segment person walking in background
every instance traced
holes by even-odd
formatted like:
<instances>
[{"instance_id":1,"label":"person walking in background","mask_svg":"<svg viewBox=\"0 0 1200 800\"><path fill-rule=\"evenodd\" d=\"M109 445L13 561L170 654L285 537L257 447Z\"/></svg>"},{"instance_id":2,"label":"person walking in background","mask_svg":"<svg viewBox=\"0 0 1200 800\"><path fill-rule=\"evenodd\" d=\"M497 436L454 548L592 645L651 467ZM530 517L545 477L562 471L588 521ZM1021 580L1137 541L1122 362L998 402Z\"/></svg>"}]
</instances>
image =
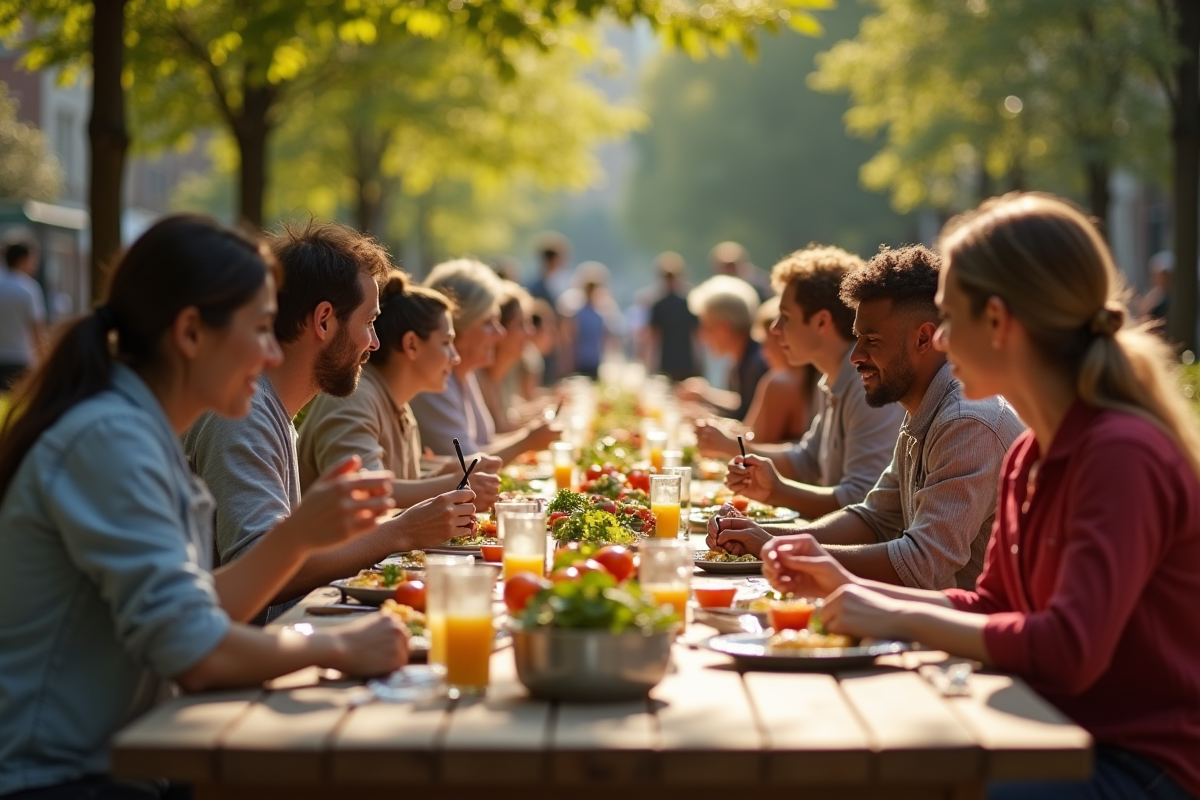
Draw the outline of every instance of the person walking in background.
<instances>
[{"instance_id":1,"label":"person walking in background","mask_svg":"<svg viewBox=\"0 0 1200 800\"><path fill-rule=\"evenodd\" d=\"M11 242L4 250L5 269L0 278L0 391L8 391L36 361L45 344L46 307L42 288L34 278L38 265L38 253L34 244L23 242Z\"/></svg>"},{"instance_id":2,"label":"person walking in background","mask_svg":"<svg viewBox=\"0 0 1200 800\"><path fill-rule=\"evenodd\" d=\"M728 390L715 389L704 378L696 377L686 380L677 387L676 395L681 401L704 403L713 413L741 421L746 416L759 381L768 370L759 345L749 335L759 304L758 295L752 286L742 279L719 274L702 283L688 294L688 307L699 320L698 337L708 350L717 356L725 358L732 364L727 380Z\"/></svg>"},{"instance_id":3,"label":"person walking in background","mask_svg":"<svg viewBox=\"0 0 1200 800\"><path fill-rule=\"evenodd\" d=\"M987 201L977 210L950 222L941 237L946 261L937 296L943 319L937 337L963 387L963 396L977 400L1002 393L1030 425L1009 450L999 473L996 525L978 587L935 592L904 589L863 580L842 569L810 536L781 537L763 549L764 573L779 590L826 599L820 618L833 633L910 640L1019 676L1096 740L1094 774L1082 781L996 783L989 788L989 800L1123 799L1178 800L1200 796L1200 625L1194 602L1200 594L1200 431L1175 378L1172 349L1148 328L1127 326L1122 283L1103 237L1077 208L1047 195L1019 194Z\"/></svg>"},{"instance_id":4,"label":"person walking in background","mask_svg":"<svg viewBox=\"0 0 1200 800\"><path fill-rule=\"evenodd\" d=\"M1169 251L1162 251L1151 257L1149 264L1150 289L1143 295L1138 304L1138 317L1143 320L1156 321L1161 325L1165 325L1170 306L1172 277L1174 261L1174 254Z\"/></svg>"},{"instance_id":5,"label":"person walking in background","mask_svg":"<svg viewBox=\"0 0 1200 800\"><path fill-rule=\"evenodd\" d=\"M680 382L697 375L696 352L696 337L699 321L689 308L684 288L686 277L686 264L679 254L670 251L660 254L654 262L661 284L661 295L650 305L648 323L646 330L648 369L667 375L673 381Z\"/></svg>"},{"instance_id":6,"label":"person walking in background","mask_svg":"<svg viewBox=\"0 0 1200 800\"><path fill-rule=\"evenodd\" d=\"M560 234L550 232L539 235L535 243L538 273L525 287L533 298L544 302L550 310L552 318L544 318L548 328L557 331L559 326L557 315L557 304L562 291L563 282L562 278L570 261L570 242ZM562 375L557 365L557 353L552 350L543 354L544 359L542 378L543 386L552 386Z\"/></svg>"},{"instance_id":7,"label":"person walking in background","mask_svg":"<svg viewBox=\"0 0 1200 800\"><path fill-rule=\"evenodd\" d=\"M608 290L609 274L608 268L599 262L589 261L579 265L575 272L575 286L560 297L557 310L560 321L560 364L564 374L584 375L594 380L599 378L599 368L610 340L620 333L621 311Z\"/></svg>"},{"instance_id":8,"label":"person walking in background","mask_svg":"<svg viewBox=\"0 0 1200 800\"><path fill-rule=\"evenodd\" d=\"M768 276L751 262L748 251L738 242L727 241L715 245L710 252L710 263L714 275L726 275L742 279L753 286L759 297L760 301L764 301L773 295Z\"/></svg>"}]
</instances>

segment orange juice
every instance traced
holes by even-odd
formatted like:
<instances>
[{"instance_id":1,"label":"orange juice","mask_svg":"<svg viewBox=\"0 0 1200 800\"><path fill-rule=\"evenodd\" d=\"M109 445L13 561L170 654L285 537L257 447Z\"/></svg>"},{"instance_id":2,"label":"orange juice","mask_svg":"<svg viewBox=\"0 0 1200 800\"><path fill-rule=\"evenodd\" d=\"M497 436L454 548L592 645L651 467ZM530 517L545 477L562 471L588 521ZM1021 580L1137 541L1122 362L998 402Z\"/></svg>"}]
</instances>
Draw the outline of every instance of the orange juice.
<instances>
[{"instance_id":1,"label":"orange juice","mask_svg":"<svg viewBox=\"0 0 1200 800\"><path fill-rule=\"evenodd\" d=\"M493 647L494 633L492 616L474 617L447 616L445 620L445 659L447 684L459 687L486 687L488 683L489 663Z\"/></svg>"},{"instance_id":2,"label":"orange juice","mask_svg":"<svg viewBox=\"0 0 1200 800\"><path fill-rule=\"evenodd\" d=\"M652 504L651 510L655 517L655 537L660 538L678 538L680 527L681 510L679 503L671 503L667 504Z\"/></svg>"},{"instance_id":3,"label":"orange juice","mask_svg":"<svg viewBox=\"0 0 1200 800\"><path fill-rule=\"evenodd\" d=\"M555 474L556 484L558 489L572 489L572 480L574 468L572 465L555 465Z\"/></svg>"},{"instance_id":4,"label":"orange juice","mask_svg":"<svg viewBox=\"0 0 1200 800\"><path fill-rule=\"evenodd\" d=\"M503 559L503 579L507 580L519 572L529 572L540 577L544 575L545 569L545 557L536 555L510 555L506 554Z\"/></svg>"},{"instance_id":5,"label":"orange juice","mask_svg":"<svg viewBox=\"0 0 1200 800\"><path fill-rule=\"evenodd\" d=\"M663 466L663 449L660 447L651 447L649 451L650 453L650 460L652 468L655 472L661 473Z\"/></svg>"},{"instance_id":6,"label":"orange juice","mask_svg":"<svg viewBox=\"0 0 1200 800\"><path fill-rule=\"evenodd\" d=\"M687 606L689 591L688 586L674 585L650 585L641 587L651 595L656 603L661 606L671 605L676 613L683 614Z\"/></svg>"},{"instance_id":7,"label":"orange juice","mask_svg":"<svg viewBox=\"0 0 1200 800\"><path fill-rule=\"evenodd\" d=\"M426 614L426 628L428 637L430 641L430 649L427 660L431 664L445 665L446 634L444 614Z\"/></svg>"}]
</instances>

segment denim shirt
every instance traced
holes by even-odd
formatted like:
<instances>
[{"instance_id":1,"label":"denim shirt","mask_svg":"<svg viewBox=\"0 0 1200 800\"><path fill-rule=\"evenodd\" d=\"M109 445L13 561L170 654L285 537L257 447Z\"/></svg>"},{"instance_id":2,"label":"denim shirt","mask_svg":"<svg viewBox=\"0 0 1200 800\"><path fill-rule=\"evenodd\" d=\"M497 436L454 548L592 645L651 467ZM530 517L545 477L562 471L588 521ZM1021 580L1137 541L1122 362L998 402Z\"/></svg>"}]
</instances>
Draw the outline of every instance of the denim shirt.
<instances>
[{"instance_id":1,"label":"denim shirt","mask_svg":"<svg viewBox=\"0 0 1200 800\"><path fill-rule=\"evenodd\" d=\"M192 474L162 408L143 381L130 368L116 364L111 388L75 406L37 440L22 462L0 506L0 795L109 771L112 734L171 692L170 678L188 670L214 649L229 631L229 617L220 609L211 568L213 501L202 482Z\"/></svg>"}]
</instances>

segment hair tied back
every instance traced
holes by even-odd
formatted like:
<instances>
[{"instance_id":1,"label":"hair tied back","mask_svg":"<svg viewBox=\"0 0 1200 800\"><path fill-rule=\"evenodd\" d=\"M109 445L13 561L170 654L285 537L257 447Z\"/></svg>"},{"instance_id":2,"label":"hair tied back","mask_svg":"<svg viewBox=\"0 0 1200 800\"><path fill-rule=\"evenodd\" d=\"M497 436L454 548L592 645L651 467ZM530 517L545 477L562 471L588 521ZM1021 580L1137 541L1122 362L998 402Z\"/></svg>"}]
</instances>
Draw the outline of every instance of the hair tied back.
<instances>
[{"instance_id":1,"label":"hair tied back","mask_svg":"<svg viewBox=\"0 0 1200 800\"><path fill-rule=\"evenodd\" d=\"M1096 336L1113 337L1123 326L1125 322L1125 313L1123 309L1117 308L1111 308L1106 306L1099 309L1092 317L1089 324L1090 331Z\"/></svg>"}]
</instances>

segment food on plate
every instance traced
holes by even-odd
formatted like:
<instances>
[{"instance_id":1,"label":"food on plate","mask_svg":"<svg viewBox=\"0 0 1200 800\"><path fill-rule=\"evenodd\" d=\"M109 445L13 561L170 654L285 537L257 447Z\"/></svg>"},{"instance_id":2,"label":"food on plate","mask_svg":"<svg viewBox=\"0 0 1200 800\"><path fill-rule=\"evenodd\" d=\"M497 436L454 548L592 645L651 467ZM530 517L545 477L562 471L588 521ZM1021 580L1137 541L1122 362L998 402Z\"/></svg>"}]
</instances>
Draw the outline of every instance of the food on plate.
<instances>
[{"instance_id":1,"label":"food on plate","mask_svg":"<svg viewBox=\"0 0 1200 800\"><path fill-rule=\"evenodd\" d=\"M578 541L582 542L628 544L633 542L638 538L636 534L623 524L617 516L606 511L596 509L576 512L567 516L551 517L551 533L557 541Z\"/></svg>"},{"instance_id":2,"label":"food on plate","mask_svg":"<svg viewBox=\"0 0 1200 800\"><path fill-rule=\"evenodd\" d=\"M524 610L530 599L550 585L548 581L533 573L525 572L519 572L508 579L504 585L504 601L510 613L518 613Z\"/></svg>"},{"instance_id":3,"label":"food on plate","mask_svg":"<svg viewBox=\"0 0 1200 800\"><path fill-rule=\"evenodd\" d=\"M398 584L393 595L393 600L398 603L422 612L425 610L426 598L426 588L424 582L419 580L407 580Z\"/></svg>"},{"instance_id":4,"label":"food on plate","mask_svg":"<svg viewBox=\"0 0 1200 800\"><path fill-rule=\"evenodd\" d=\"M497 538L494 534L490 536L477 534L457 536L448 540L447 544L452 546L473 547L479 547L486 544L490 545L494 545L499 543Z\"/></svg>"},{"instance_id":5,"label":"food on plate","mask_svg":"<svg viewBox=\"0 0 1200 800\"><path fill-rule=\"evenodd\" d=\"M384 562L384 566L392 564L406 570L420 570L424 569L425 563L425 552L417 549L409 552L396 554L388 557Z\"/></svg>"},{"instance_id":6,"label":"food on plate","mask_svg":"<svg viewBox=\"0 0 1200 800\"><path fill-rule=\"evenodd\" d=\"M513 615L514 624L525 630L548 628L583 630L606 630L615 634L631 631L639 631L646 634L663 632L673 629L682 620L680 615L660 606L632 580L620 582L603 568L581 570L574 566L563 569L558 580L529 599L523 612Z\"/></svg>"},{"instance_id":7,"label":"food on plate","mask_svg":"<svg viewBox=\"0 0 1200 800\"><path fill-rule=\"evenodd\" d=\"M509 494L516 495L525 495L533 493L532 485L529 480L525 480L514 476L504 472L499 477L499 491L502 499L513 499L505 496Z\"/></svg>"},{"instance_id":8,"label":"food on plate","mask_svg":"<svg viewBox=\"0 0 1200 800\"><path fill-rule=\"evenodd\" d=\"M410 606L391 600L387 600L380 606L380 612L393 617L407 628L408 632L412 635L423 635L425 631L425 614Z\"/></svg>"},{"instance_id":9,"label":"food on plate","mask_svg":"<svg viewBox=\"0 0 1200 800\"><path fill-rule=\"evenodd\" d=\"M380 570L372 570L366 569L362 570L354 577L346 581L346 585L355 588L382 589L390 589L406 581L407 577L403 569L398 564L388 563Z\"/></svg>"},{"instance_id":10,"label":"food on plate","mask_svg":"<svg viewBox=\"0 0 1200 800\"><path fill-rule=\"evenodd\" d=\"M475 532L476 536L491 537L498 537L498 523L491 514L480 515L477 521Z\"/></svg>"},{"instance_id":11,"label":"food on plate","mask_svg":"<svg viewBox=\"0 0 1200 800\"><path fill-rule=\"evenodd\" d=\"M569 490L560 490L547 508L550 530L561 541L572 540L582 538L577 536L561 536L557 533L561 520L587 512L601 511L611 516L632 535L613 539L583 538L587 540L602 542L629 543L654 532L654 516L646 503L642 505L641 493L627 494L625 499L611 499L601 495L587 495ZM596 521L602 518L592 517Z\"/></svg>"},{"instance_id":12,"label":"food on plate","mask_svg":"<svg viewBox=\"0 0 1200 800\"><path fill-rule=\"evenodd\" d=\"M718 563L728 563L757 562L762 560L755 555L747 553L739 556L720 549L711 549L706 552L701 553L697 552L697 560Z\"/></svg>"},{"instance_id":13,"label":"food on plate","mask_svg":"<svg viewBox=\"0 0 1200 800\"><path fill-rule=\"evenodd\" d=\"M738 586L725 583L713 583L693 584L692 591L697 603L702 608L730 608L738 590Z\"/></svg>"},{"instance_id":14,"label":"food on plate","mask_svg":"<svg viewBox=\"0 0 1200 800\"><path fill-rule=\"evenodd\" d=\"M738 495L734 495L726 489L720 489L715 491L707 492L698 499L694 505L693 515L707 523L708 519L727 503L733 506L736 511L753 520L777 519L783 516L790 516L793 512L785 508L772 506Z\"/></svg>"},{"instance_id":15,"label":"food on plate","mask_svg":"<svg viewBox=\"0 0 1200 800\"><path fill-rule=\"evenodd\" d=\"M768 652L775 654L790 654L813 649L854 647L858 645L858 640L849 636L819 633L806 629L799 630L785 629L775 634L768 639L766 645Z\"/></svg>"}]
</instances>

